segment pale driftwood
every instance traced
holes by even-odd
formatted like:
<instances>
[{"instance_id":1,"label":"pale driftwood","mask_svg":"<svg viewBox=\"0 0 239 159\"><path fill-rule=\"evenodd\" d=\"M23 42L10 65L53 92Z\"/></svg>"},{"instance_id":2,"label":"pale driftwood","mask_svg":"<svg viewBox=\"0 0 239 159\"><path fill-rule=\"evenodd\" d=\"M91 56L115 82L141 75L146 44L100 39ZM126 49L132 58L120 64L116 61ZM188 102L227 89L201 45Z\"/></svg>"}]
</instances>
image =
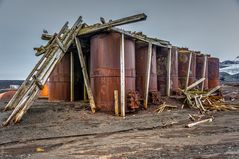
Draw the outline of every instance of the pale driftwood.
<instances>
[{"instance_id":1,"label":"pale driftwood","mask_svg":"<svg viewBox=\"0 0 239 159\"><path fill-rule=\"evenodd\" d=\"M167 62L167 93L166 91L167 96L170 96L171 88L171 66L172 60L171 62L172 57L172 53L171 50L173 49L169 48L169 50Z\"/></svg>"},{"instance_id":2,"label":"pale driftwood","mask_svg":"<svg viewBox=\"0 0 239 159\"><path fill-rule=\"evenodd\" d=\"M124 117L125 117L125 99L126 101L125 96L125 57L124 42L124 34L121 34L120 43L120 92L121 98L119 99L121 99L120 103L121 109L121 116Z\"/></svg>"},{"instance_id":3,"label":"pale driftwood","mask_svg":"<svg viewBox=\"0 0 239 159\"><path fill-rule=\"evenodd\" d=\"M86 27L81 30L78 35L79 35L79 36L88 34L102 30L113 27L122 25L127 24L128 24L144 20L146 20L147 16L143 13L141 14L139 14L123 18L116 20L114 20L104 24L102 24L91 26Z\"/></svg>"},{"instance_id":4,"label":"pale driftwood","mask_svg":"<svg viewBox=\"0 0 239 159\"><path fill-rule=\"evenodd\" d=\"M190 128L199 124L201 124L207 122L212 122L213 118L209 118L207 119L206 119L192 123L186 125L187 128Z\"/></svg>"},{"instance_id":5,"label":"pale driftwood","mask_svg":"<svg viewBox=\"0 0 239 159\"><path fill-rule=\"evenodd\" d=\"M152 43L149 43L148 46L148 54L147 59L146 74L145 87L143 88L145 88L144 103L144 108L147 109L148 105L148 95L149 89L150 73L151 69L152 53Z\"/></svg>"},{"instance_id":6,"label":"pale driftwood","mask_svg":"<svg viewBox=\"0 0 239 159\"><path fill-rule=\"evenodd\" d=\"M114 90L114 100L115 114L117 116L119 116L119 106L118 101L119 103L118 98L118 90Z\"/></svg>"},{"instance_id":7,"label":"pale driftwood","mask_svg":"<svg viewBox=\"0 0 239 159\"><path fill-rule=\"evenodd\" d=\"M187 91L195 87L201 83L206 79L204 78L202 78L192 84L190 86L186 87L186 91Z\"/></svg>"},{"instance_id":8,"label":"pale driftwood","mask_svg":"<svg viewBox=\"0 0 239 159\"><path fill-rule=\"evenodd\" d=\"M75 36L75 41L77 48L79 57L82 70L84 81L86 88L87 92L90 102L90 103L91 110L94 114L96 110L96 108L93 95L90 85L90 83L88 75L86 68L86 67L83 54L80 42L78 38L76 37Z\"/></svg>"},{"instance_id":9,"label":"pale driftwood","mask_svg":"<svg viewBox=\"0 0 239 159\"><path fill-rule=\"evenodd\" d=\"M70 99L72 103L74 100L74 55L72 51L70 54Z\"/></svg>"},{"instance_id":10,"label":"pale driftwood","mask_svg":"<svg viewBox=\"0 0 239 159\"><path fill-rule=\"evenodd\" d=\"M189 83L189 79L191 67L192 56L192 52L190 52L190 55L188 65L187 75L186 79L185 90L187 88Z\"/></svg>"},{"instance_id":11,"label":"pale driftwood","mask_svg":"<svg viewBox=\"0 0 239 159\"><path fill-rule=\"evenodd\" d=\"M219 86L217 86L209 91L205 96L209 96L213 93L220 89L221 88L220 84Z\"/></svg>"},{"instance_id":12,"label":"pale driftwood","mask_svg":"<svg viewBox=\"0 0 239 159\"><path fill-rule=\"evenodd\" d=\"M203 78L206 78L206 74L207 62L207 55L204 55L204 59L203 72ZM205 81L203 81L201 87L201 91L205 90L204 89L204 85Z\"/></svg>"}]
</instances>

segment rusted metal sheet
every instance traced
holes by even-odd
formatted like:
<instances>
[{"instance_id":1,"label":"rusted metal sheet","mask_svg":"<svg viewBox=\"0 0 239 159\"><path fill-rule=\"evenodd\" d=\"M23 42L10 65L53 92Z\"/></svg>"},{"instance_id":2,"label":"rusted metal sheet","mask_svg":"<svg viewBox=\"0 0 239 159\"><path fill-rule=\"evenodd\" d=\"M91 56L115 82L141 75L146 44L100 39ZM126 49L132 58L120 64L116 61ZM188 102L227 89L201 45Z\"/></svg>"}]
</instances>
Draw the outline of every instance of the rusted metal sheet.
<instances>
[{"instance_id":1,"label":"rusted metal sheet","mask_svg":"<svg viewBox=\"0 0 239 159\"><path fill-rule=\"evenodd\" d=\"M205 60L205 56L207 56L202 54L197 54L196 57L196 77L198 81L199 79L203 78L204 74L204 61L208 59L206 58ZM204 84L204 90L208 90L208 65L206 61L205 77Z\"/></svg>"},{"instance_id":2,"label":"rusted metal sheet","mask_svg":"<svg viewBox=\"0 0 239 159\"><path fill-rule=\"evenodd\" d=\"M97 108L103 111L107 111L114 112L114 90L120 90L120 33L109 32L111 33L103 33L95 35L91 39L91 53L90 70L91 86ZM135 91L135 42L125 37L125 81L126 95L130 90Z\"/></svg>"},{"instance_id":3,"label":"rusted metal sheet","mask_svg":"<svg viewBox=\"0 0 239 159\"><path fill-rule=\"evenodd\" d=\"M184 48L180 48L178 54L178 72L179 88L184 89L185 89L187 77L190 55L192 52L192 57L191 62L189 76L189 81L188 86L196 81L196 55L193 51L189 51L189 50Z\"/></svg>"},{"instance_id":4,"label":"rusted metal sheet","mask_svg":"<svg viewBox=\"0 0 239 159\"><path fill-rule=\"evenodd\" d=\"M172 55L171 60L171 94L174 95L178 93L178 87L179 89L178 84L178 51L177 47L173 46L171 52Z\"/></svg>"},{"instance_id":5,"label":"rusted metal sheet","mask_svg":"<svg viewBox=\"0 0 239 159\"><path fill-rule=\"evenodd\" d=\"M164 96L166 95L167 85L167 61L169 49L167 48L158 47L157 50L156 59L157 57L157 80L158 90L159 90L161 95Z\"/></svg>"},{"instance_id":6,"label":"rusted metal sheet","mask_svg":"<svg viewBox=\"0 0 239 159\"><path fill-rule=\"evenodd\" d=\"M219 59L214 57L209 57L208 60L208 88L210 89L214 88L219 85L220 85L219 72Z\"/></svg>"},{"instance_id":7,"label":"rusted metal sheet","mask_svg":"<svg viewBox=\"0 0 239 159\"><path fill-rule=\"evenodd\" d=\"M148 54L148 45L144 45L142 46L136 46L135 56L136 66L136 90L143 96L145 92L145 88L146 74L147 73L146 69ZM156 47L153 47L152 52L151 68L150 75L149 88L149 92L153 91L157 91L157 68L156 61Z\"/></svg>"},{"instance_id":8,"label":"rusted metal sheet","mask_svg":"<svg viewBox=\"0 0 239 159\"><path fill-rule=\"evenodd\" d=\"M51 101L70 101L70 54L68 53L66 53L62 59L57 65L53 71L49 78L48 85L49 83L49 96L48 100Z\"/></svg>"},{"instance_id":9,"label":"rusted metal sheet","mask_svg":"<svg viewBox=\"0 0 239 159\"><path fill-rule=\"evenodd\" d=\"M43 88L44 89L40 91L39 97L41 97L48 98L49 94L49 90L48 87L49 89L48 83L46 83Z\"/></svg>"}]
</instances>

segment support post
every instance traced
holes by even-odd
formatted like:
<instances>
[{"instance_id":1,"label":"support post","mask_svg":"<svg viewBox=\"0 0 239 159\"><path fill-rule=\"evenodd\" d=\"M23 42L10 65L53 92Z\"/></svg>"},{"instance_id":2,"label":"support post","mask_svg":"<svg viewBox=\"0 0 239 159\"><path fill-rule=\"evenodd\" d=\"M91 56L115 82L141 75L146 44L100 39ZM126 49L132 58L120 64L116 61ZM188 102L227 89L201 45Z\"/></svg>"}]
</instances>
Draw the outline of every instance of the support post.
<instances>
[{"instance_id":1,"label":"support post","mask_svg":"<svg viewBox=\"0 0 239 159\"><path fill-rule=\"evenodd\" d=\"M201 78L206 78L206 74L207 62L207 55L204 55L204 59L203 72L203 77ZM206 81L203 81L201 87L201 91L205 90L204 89L204 82Z\"/></svg>"},{"instance_id":2,"label":"support post","mask_svg":"<svg viewBox=\"0 0 239 159\"><path fill-rule=\"evenodd\" d=\"M95 110L96 108L93 95L90 85L88 74L87 72L85 63L82 50L80 42L78 38L76 37L75 36L75 41L77 48L79 56L80 62L82 68L83 78L84 76L84 81L87 91L90 102L91 111L94 113L95 113Z\"/></svg>"},{"instance_id":3,"label":"support post","mask_svg":"<svg viewBox=\"0 0 239 159\"><path fill-rule=\"evenodd\" d=\"M124 34L121 34L120 45L120 91L121 99L120 97L121 103L120 101L121 105L120 103L121 109L121 116L124 117L125 117L125 60L124 56L125 52L124 47Z\"/></svg>"},{"instance_id":4,"label":"support post","mask_svg":"<svg viewBox=\"0 0 239 159\"><path fill-rule=\"evenodd\" d=\"M74 55L72 51L70 54L70 88L71 92L70 90L70 97L72 103L74 100Z\"/></svg>"},{"instance_id":5,"label":"support post","mask_svg":"<svg viewBox=\"0 0 239 159\"><path fill-rule=\"evenodd\" d=\"M172 50L173 49L169 48L168 58L167 63L167 93L166 91L167 96L170 96L171 88L171 64L172 54Z\"/></svg>"},{"instance_id":6,"label":"support post","mask_svg":"<svg viewBox=\"0 0 239 159\"><path fill-rule=\"evenodd\" d=\"M118 98L118 90L114 90L114 101L115 111L115 115L118 116L119 116L119 111Z\"/></svg>"},{"instance_id":7,"label":"support post","mask_svg":"<svg viewBox=\"0 0 239 159\"><path fill-rule=\"evenodd\" d=\"M147 109L148 105L148 96L149 88L150 74L151 68L152 52L152 43L149 43L148 46L148 56L147 60L146 73L145 89L144 102L144 108Z\"/></svg>"},{"instance_id":8,"label":"support post","mask_svg":"<svg viewBox=\"0 0 239 159\"><path fill-rule=\"evenodd\" d=\"M188 65L187 76L186 80L185 89L187 88L189 83L189 79L191 67L192 56L192 52L190 52L190 55Z\"/></svg>"}]
</instances>

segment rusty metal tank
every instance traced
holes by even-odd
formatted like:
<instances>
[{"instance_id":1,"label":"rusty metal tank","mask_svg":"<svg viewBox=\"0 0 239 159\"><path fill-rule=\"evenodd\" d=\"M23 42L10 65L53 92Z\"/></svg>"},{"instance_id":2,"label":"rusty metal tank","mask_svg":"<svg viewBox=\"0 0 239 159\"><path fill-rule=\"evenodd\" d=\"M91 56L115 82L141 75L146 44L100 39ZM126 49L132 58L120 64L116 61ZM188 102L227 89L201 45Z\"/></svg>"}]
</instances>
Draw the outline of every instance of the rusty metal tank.
<instances>
[{"instance_id":1,"label":"rusty metal tank","mask_svg":"<svg viewBox=\"0 0 239 159\"><path fill-rule=\"evenodd\" d=\"M180 47L178 54L178 72L179 88L184 89L185 89L187 77L188 70L188 66L190 57L191 52L192 53L191 64L189 75L189 81L188 86L195 82L196 80L196 54L192 51L187 50L189 49L181 49Z\"/></svg>"},{"instance_id":2,"label":"rusty metal tank","mask_svg":"<svg viewBox=\"0 0 239 159\"><path fill-rule=\"evenodd\" d=\"M159 90L161 95L164 96L166 95L167 83L167 61L169 49L167 48L158 47L157 50L157 74L158 90Z\"/></svg>"},{"instance_id":3,"label":"rusty metal tank","mask_svg":"<svg viewBox=\"0 0 239 159\"><path fill-rule=\"evenodd\" d=\"M214 57L209 57L208 60L208 88L211 89L219 85L220 85L219 70L219 59Z\"/></svg>"},{"instance_id":4,"label":"rusty metal tank","mask_svg":"<svg viewBox=\"0 0 239 159\"><path fill-rule=\"evenodd\" d=\"M178 84L178 48L174 46L173 46L171 50L171 56L172 54L171 59L171 94L174 95L178 93L178 87L179 89Z\"/></svg>"},{"instance_id":5,"label":"rusty metal tank","mask_svg":"<svg viewBox=\"0 0 239 159\"><path fill-rule=\"evenodd\" d=\"M203 78L204 74L203 76L204 72L204 65L205 57L208 58L207 55L199 54L197 54L196 57L196 77L198 81L199 79ZM204 85L204 90L208 90L208 62L206 62L205 76ZM200 86L201 88L201 85Z\"/></svg>"},{"instance_id":6,"label":"rusty metal tank","mask_svg":"<svg viewBox=\"0 0 239 159\"><path fill-rule=\"evenodd\" d=\"M148 45L143 45L139 46L136 46L135 57L136 64L135 62L136 70L136 90L142 95L140 96L144 96L145 90L145 84L147 71L146 69L147 65L148 53ZM150 75L149 88L149 92L156 91L157 91L157 80L156 55L156 47L154 46L152 50L152 55L151 68Z\"/></svg>"},{"instance_id":7,"label":"rusty metal tank","mask_svg":"<svg viewBox=\"0 0 239 159\"><path fill-rule=\"evenodd\" d=\"M91 86L96 105L96 107L102 111L110 112L114 112L114 90L118 90L120 93L120 33L111 32L109 33L104 33L98 34L92 37L90 43L91 43L90 72ZM126 94L131 90L135 91L135 43L134 41L125 37L125 79L125 86Z\"/></svg>"},{"instance_id":8,"label":"rusty metal tank","mask_svg":"<svg viewBox=\"0 0 239 159\"><path fill-rule=\"evenodd\" d=\"M160 47L161 48L157 48L157 72L158 88L161 94L161 95L165 96L166 95L167 85L167 80L168 72L167 74L168 59L169 49ZM173 46L171 50L171 93L172 95L177 93L178 91L178 48Z\"/></svg>"},{"instance_id":9,"label":"rusty metal tank","mask_svg":"<svg viewBox=\"0 0 239 159\"><path fill-rule=\"evenodd\" d=\"M66 53L62 59L56 66L49 78L48 84L49 88L49 96L48 100L51 101L70 101L70 54L68 53Z\"/></svg>"}]
</instances>

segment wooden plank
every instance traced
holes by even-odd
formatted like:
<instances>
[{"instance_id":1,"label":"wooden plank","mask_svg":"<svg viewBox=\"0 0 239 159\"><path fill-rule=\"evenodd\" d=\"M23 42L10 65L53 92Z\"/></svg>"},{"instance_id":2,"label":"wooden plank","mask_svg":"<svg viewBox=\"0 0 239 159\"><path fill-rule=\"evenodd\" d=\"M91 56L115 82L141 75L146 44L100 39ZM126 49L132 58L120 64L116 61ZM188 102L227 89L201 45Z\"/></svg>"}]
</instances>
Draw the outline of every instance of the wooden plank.
<instances>
[{"instance_id":1,"label":"wooden plank","mask_svg":"<svg viewBox=\"0 0 239 159\"><path fill-rule=\"evenodd\" d=\"M70 65L71 63L70 68L70 91L71 89L70 94L71 102L75 101L74 100L74 55L72 51L70 54Z\"/></svg>"},{"instance_id":2,"label":"wooden plank","mask_svg":"<svg viewBox=\"0 0 239 159\"><path fill-rule=\"evenodd\" d=\"M119 111L118 98L118 90L114 90L114 101L115 111L115 115L118 116L119 116Z\"/></svg>"},{"instance_id":3,"label":"wooden plank","mask_svg":"<svg viewBox=\"0 0 239 159\"><path fill-rule=\"evenodd\" d=\"M207 55L204 55L204 59L203 72L203 77L201 78L205 78L206 76L207 60ZM206 81L203 81L201 87L201 91L205 90L204 89L204 82Z\"/></svg>"},{"instance_id":4,"label":"wooden plank","mask_svg":"<svg viewBox=\"0 0 239 159\"><path fill-rule=\"evenodd\" d=\"M172 52L171 53L172 49L170 47L169 50L167 64L167 92L166 93L168 97L170 96L171 88L171 66Z\"/></svg>"},{"instance_id":5,"label":"wooden plank","mask_svg":"<svg viewBox=\"0 0 239 159\"><path fill-rule=\"evenodd\" d=\"M143 13L141 14L139 14L123 18L116 20L111 21L107 23L98 25L94 25L86 27L81 30L80 31L78 35L79 35L79 36L88 34L102 30L116 26L125 25L123 24L128 24L144 20L146 20L147 16Z\"/></svg>"},{"instance_id":6,"label":"wooden plank","mask_svg":"<svg viewBox=\"0 0 239 159\"><path fill-rule=\"evenodd\" d=\"M206 79L204 78L202 78L200 79L189 86L185 89L187 91L195 87L201 83Z\"/></svg>"},{"instance_id":7,"label":"wooden plank","mask_svg":"<svg viewBox=\"0 0 239 159\"><path fill-rule=\"evenodd\" d=\"M112 30L116 32L121 33L137 40L138 40L148 43L152 43L154 45L166 48L171 48L170 42L158 39L157 40L155 39L149 38L141 35L130 33L132 32L125 31L121 29L113 27L114 28L109 28L109 30Z\"/></svg>"},{"instance_id":8,"label":"wooden plank","mask_svg":"<svg viewBox=\"0 0 239 159\"><path fill-rule=\"evenodd\" d=\"M147 59L146 74L145 88L144 103L144 108L147 109L148 105L148 95L149 89L150 73L151 69L152 53L152 43L149 43L148 46L148 55Z\"/></svg>"},{"instance_id":9,"label":"wooden plank","mask_svg":"<svg viewBox=\"0 0 239 159\"><path fill-rule=\"evenodd\" d=\"M192 56L192 52L190 52L190 55L188 65L187 75L186 79L185 90L187 88L189 83L189 79L191 67Z\"/></svg>"},{"instance_id":10,"label":"wooden plank","mask_svg":"<svg viewBox=\"0 0 239 159\"><path fill-rule=\"evenodd\" d=\"M125 117L125 60L124 56L125 52L124 47L124 34L121 34L120 45L120 90L121 94L120 92L121 98L119 99L121 99L120 103L121 109L121 116L124 117Z\"/></svg>"},{"instance_id":11,"label":"wooden plank","mask_svg":"<svg viewBox=\"0 0 239 159\"><path fill-rule=\"evenodd\" d=\"M90 83L88 75L86 68L86 64L85 63L83 54L80 42L78 38L76 37L75 36L75 41L77 48L79 56L81 66L84 80L85 85L87 89L88 97L89 97L91 110L94 114L96 110L96 108L93 95L90 85Z\"/></svg>"}]
</instances>

